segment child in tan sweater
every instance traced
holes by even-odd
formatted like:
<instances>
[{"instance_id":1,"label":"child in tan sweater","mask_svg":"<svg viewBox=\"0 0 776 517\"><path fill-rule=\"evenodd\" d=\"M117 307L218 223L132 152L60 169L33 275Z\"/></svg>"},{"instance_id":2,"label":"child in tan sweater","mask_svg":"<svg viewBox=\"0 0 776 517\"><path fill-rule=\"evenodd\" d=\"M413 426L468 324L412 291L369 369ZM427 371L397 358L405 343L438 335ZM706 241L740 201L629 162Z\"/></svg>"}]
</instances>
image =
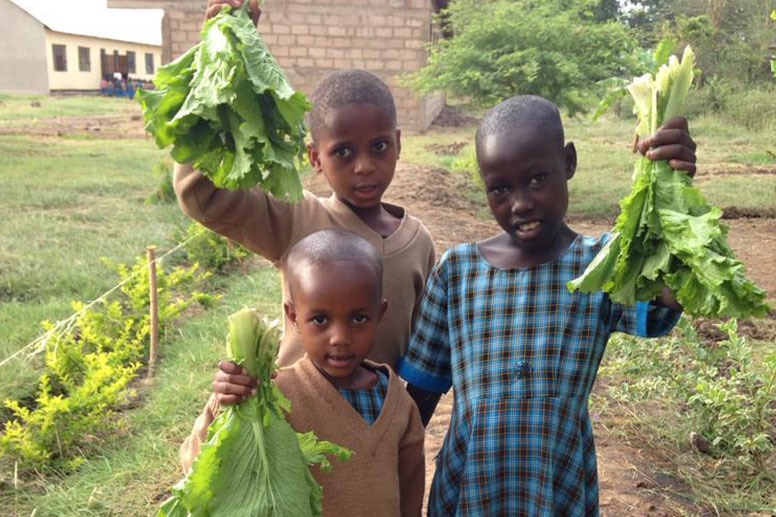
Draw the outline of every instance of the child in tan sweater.
<instances>
[{"instance_id":1,"label":"child in tan sweater","mask_svg":"<svg viewBox=\"0 0 776 517\"><path fill-rule=\"evenodd\" d=\"M317 437L351 449L356 453L348 462L334 464L327 474L314 468L313 475L323 488L323 515L331 517L378 515L385 517L418 517L421 513L425 479L423 443L424 431L417 408L390 366L366 360L374 345L379 323L387 307L382 288L382 257L372 245L351 231L331 229L314 233L297 242L289 252L287 262L288 299L284 305L285 314L297 331L306 355L292 366L280 369L275 381L291 403L289 422L297 432L313 431ZM180 449L183 468L188 470L207 435L207 429L222 405L238 403L255 393L256 381L243 369L231 362L222 362L216 375L213 395L196 422L192 433Z\"/></svg>"},{"instance_id":2,"label":"child in tan sweater","mask_svg":"<svg viewBox=\"0 0 776 517\"><path fill-rule=\"evenodd\" d=\"M307 119L312 139L307 148L309 160L315 172L324 176L333 193L330 197L319 197L309 192L296 204L274 197L259 188L232 191L218 188L189 164L176 164L174 186L182 211L213 230L240 243L248 249L268 259L285 275L288 251L294 243L309 234L326 228L343 228L355 232L372 244L383 257L385 294L391 303L382 320L370 359L393 366L406 349L414 316L435 258L433 243L425 226L399 206L383 202L383 196L393 178L401 148L401 141L393 95L385 82L373 73L361 70L347 70L330 74L321 81L311 98L313 107ZM299 338L286 318L284 336L279 355L279 365L292 365L303 353ZM243 3L239 0L209 0L207 16L215 16L225 4L237 7ZM288 283L283 279L283 300L288 301ZM251 4L254 19L258 19L258 8Z\"/></svg>"}]
</instances>

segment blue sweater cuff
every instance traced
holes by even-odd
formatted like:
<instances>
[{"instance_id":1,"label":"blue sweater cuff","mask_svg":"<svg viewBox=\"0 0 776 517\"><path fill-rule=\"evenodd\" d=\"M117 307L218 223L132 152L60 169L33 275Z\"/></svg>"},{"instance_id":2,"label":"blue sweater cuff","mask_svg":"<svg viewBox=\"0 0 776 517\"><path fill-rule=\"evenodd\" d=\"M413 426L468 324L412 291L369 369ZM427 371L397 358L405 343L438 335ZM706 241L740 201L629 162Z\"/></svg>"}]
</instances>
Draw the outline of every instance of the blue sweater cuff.
<instances>
[{"instance_id":1,"label":"blue sweater cuff","mask_svg":"<svg viewBox=\"0 0 776 517\"><path fill-rule=\"evenodd\" d=\"M452 384L450 379L435 376L431 375L410 363L405 357L401 357L398 362L397 367L397 371L400 376L410 384L421 389L434 393L446 393L450 388Z\"/></svg>"}]
</instances>

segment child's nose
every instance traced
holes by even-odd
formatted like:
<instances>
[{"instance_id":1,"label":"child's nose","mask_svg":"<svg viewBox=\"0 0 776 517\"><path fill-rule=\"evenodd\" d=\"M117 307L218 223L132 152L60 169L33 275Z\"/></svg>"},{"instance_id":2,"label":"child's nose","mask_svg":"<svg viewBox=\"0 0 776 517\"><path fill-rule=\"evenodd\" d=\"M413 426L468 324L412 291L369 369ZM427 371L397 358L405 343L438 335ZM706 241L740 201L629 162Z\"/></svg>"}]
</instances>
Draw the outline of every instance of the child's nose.
<instances>
[{"instance_id":1,"label":"child's nose","mask_svg":"<svg viewBox=\"0 0 776 517\"><path fill-rule=\"evenodd\" d=\"M366 175L371 174L376 169L372 160L369 156L362 156L355 161L354 172L359 175Z\"/></svg>"},{"instance_id":2,"label":"child's nose","mask_svg":"<svg viewBox=\"0 0 776 517\"><path fill-rule=\"evenodd\" d=\"M533 210L534 206L533 198L529 192L517 189L512 193L512 214L524 214Z\"/></svg>"},{"instance_id":3,"label":"child's nose","mask_svg":"<svg viewBox=\"0 0 776 517\"><path fill-rule=\"evenodd\" d=\"M331 345L335 346L338 345L345 345L349 344L350 340L350 334L348 325L344 324L334 324L331 328L330 338L329 340Z\"/></svg>"}]
</instances>

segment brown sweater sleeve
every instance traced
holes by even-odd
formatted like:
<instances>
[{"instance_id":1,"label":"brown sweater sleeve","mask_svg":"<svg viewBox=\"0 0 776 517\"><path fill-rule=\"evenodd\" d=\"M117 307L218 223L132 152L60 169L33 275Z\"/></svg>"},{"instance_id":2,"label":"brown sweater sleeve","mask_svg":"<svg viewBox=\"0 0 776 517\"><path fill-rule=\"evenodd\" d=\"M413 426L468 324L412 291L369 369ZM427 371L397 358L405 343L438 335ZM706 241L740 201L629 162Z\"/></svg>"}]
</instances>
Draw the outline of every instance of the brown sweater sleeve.
<instances>
[{"instance_id":1,"label":"brown sweater sleeve","mask_svg":"<svg viewBox=\"0 0 776 517\"><path fill-rule=\"evenodd\" d=\"M188 473L192 465L194 460L199 453L201 446L207 439L208 428L220 411L220 405L212 394L211 396L202 412L196 419L191 433L181 446L179 452L179 457L184 474Z\"/></svg>"},{"instance_id":2,"label":"brown sweater sleeve","mask_svg":"<svg viewBox=\"0 0 776 517\"><path fill-rule=\"evenodd\" d=\"M258 188L232 190L217 188L212 182L189 164L179 164L175 163L173 185L180 207L185 214L214 231L238 242L248 249L273 261L277 261L287 249L291 240L294 222L294 206L282 200L277 199Z\"/></svg>"},{"instance_id":3,"label":"brown sweater sleeve","mask_svg":"<svg viewBox=\"0 0 776 517\"><path fill-rule=\"evenodd\" d=\"M422 424L418 410L410 399L411 404L409 421L406 432L399 445L399 479L401 494L401 517L421 517L425 485L424 428Z\"/></svg>"}]
</instances>

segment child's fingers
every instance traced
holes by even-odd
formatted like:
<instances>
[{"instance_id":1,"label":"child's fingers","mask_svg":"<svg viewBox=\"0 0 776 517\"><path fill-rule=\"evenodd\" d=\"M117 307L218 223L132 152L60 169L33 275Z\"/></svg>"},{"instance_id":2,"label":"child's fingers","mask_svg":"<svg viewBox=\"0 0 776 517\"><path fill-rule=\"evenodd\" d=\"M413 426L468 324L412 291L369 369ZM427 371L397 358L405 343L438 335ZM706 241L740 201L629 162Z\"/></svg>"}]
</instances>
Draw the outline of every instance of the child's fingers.
<instances>
[{"instance_id":1,"label":"child's fingers","mask_svg":"<svg viewBox=\"0 0 776 517\"><path fill-rule=\"evenodd\" d=\"M660 147L677 145L682 146L690 150L694 153L697 147L697 145L691 137L689 133L681 129L666 129L664 128L639 142L639 150L643 153L650 149L655 149Z\"/></svg>"},{"instance_id":2,"label":"child's fingers","mask_svg":"<svg viewBox=\"0 0 776 517\"><path fill-rule=\"evenodd\" d=\"M225 5L229 5L234 9L236 9L243 5L243 0L210 0L206 9L205 18L207 20L217 15ZM258 24L261 12L258 4L258 0L250 0L249 10L250 16L254 23L254 24Z\"/></svg>"},{"instance_id":3,"label":"child's fingers","mask_svg":"<svg viewBox=\"0 0 776 517\"><path fill-rule=\"evenodd\" d=\"M668 161L670 167L676 170L680 170L686 172L690 177L694 177L696 170L696 164L692 162L685 161L673 159Z\"/></svg>"},{"instance_id":4,"label":"child's fingers","mask_svg":"<svg viewBox=\"0 0 776 517\"><path fill-rule=\"evenodd\" d=\"M679 116L670 119L664 122L660 129L678 129L689 133L689 125L688 121L685 117Z\"/></svg>"},{"instance_id":5,"label":"child's fingers","mask_svg":"<svg viewBox=\"0 0 776 517\"><path fill-rule=\"evenodd\" d=\"M206 21L220 13L224 6L228 5L235 9L242 5L242 0L210 0L206 9L205 16Z\"/></svg>"},{"instance_id":6,"label":"child's fingers","mask_svg":"<svg viewBox=\"0 0 776 517\"><path fill-rule=\"evenodd\" d=\"M216 376L216 382L224 382L242 385L252 387L257 384L257 379L249 375L249 373L242 367L230 361L220 361Z\"/></svg>"},{"instance_id":7,"label":"child's fingers","mask_svg":"<svg viewBox=\"0 0 776 517\"><path fill-rule=\"evenodd\" d=\"M645 153L646 157L653 161L666 160L673 169L686 171L691 176L695 175L696 167L696 156L694 150L682 144L670 144L668 145L662 145L651 148Z\"/></svg>"},{"instance_id":8,"label":"child's fingers","mask_svg":"<svg viewBox=\"0 0 776 517\"><path fill-rule=\"evenodd\" d=\"M219 404L223 406L230 405L238 404L244 402L249 396L234 395L219 393L215 393L215 397Z\"/></svg>"},{"instance_id":9,"label":"child's fingers","mask_svg":"<svg viewBox=\"0 0 776 517\"><path fill-rule=\"evenodd\" d=\"M248 373L244 368L237 364L232 361L227 360L223 360L218 362L218 369L222 372L226 374L238 374L247 375Z\"/></svg>"},{"instance_id":10,"label":"child's fingers","mask_svg":"<svg viewBox=\"0 0 776 517\"><path fill-rule=\"evenodd\" d=\"M217 400L223 404L232 404L239 403L256 394L256 383L252 378L245 376L223 374L216 377L216 379L213 383L213 390Z\"/></svg>"}]
</instances>

